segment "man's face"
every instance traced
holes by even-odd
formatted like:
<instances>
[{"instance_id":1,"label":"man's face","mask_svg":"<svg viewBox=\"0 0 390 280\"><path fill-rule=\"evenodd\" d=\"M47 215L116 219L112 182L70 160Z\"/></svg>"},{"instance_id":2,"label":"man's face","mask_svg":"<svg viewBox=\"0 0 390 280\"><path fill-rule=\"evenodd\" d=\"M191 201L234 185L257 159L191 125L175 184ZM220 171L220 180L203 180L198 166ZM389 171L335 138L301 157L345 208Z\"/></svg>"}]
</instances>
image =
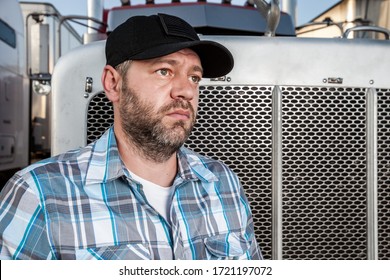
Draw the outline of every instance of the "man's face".
<instances>
[{"instance_id":1,"label":"man's face","mask_svg":"<svg viewBox=\"0 0 390 280\"><path fill-rule=\"evenodd\" d=\"M172 54L154 59L139 61L132 61L122 85L122 91L119 106L120 116L123 130L132 144L136 145L139 151L150 160L161 162L165 161L182 146L187 139L195 123L198 101L199 82L202 76L202 70L200 60L196 53L189 49L185 49Z\"/></svg>"}]
</instances>

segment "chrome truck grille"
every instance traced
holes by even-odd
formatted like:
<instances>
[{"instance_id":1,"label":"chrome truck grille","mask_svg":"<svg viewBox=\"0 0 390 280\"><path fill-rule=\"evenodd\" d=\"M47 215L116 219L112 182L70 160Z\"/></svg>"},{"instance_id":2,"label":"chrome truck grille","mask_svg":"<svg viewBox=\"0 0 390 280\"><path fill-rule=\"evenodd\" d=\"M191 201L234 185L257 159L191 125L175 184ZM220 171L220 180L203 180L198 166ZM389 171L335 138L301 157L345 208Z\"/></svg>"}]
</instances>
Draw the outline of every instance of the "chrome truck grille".
<instances>
[{"instance_id":1,"label":"chrome truck grille","mask_svg":"<svg viewBox=\"0 0 390 280\"><path fill-rule=\"evenodd\" d=\"M372 201L367 199L367 96L366 89L360 88L281 87L281 148L282 154L278 163L273 162L273 136L274 86L202 86L198 121L186 146L202 154L223 161L237 173L245 189L253 211L256 236L266 259L274 258L275 246L281 247L282 259L367 259L369 251L376 250L379 259L390 259L390 90L377 90L377 153L378 177L376 206L378 210L376 222L366 217ZM104 94L100 93L91 98L87 118L87 143L94 142L112 123L112 108ZM273 242L273 226L275 215L272 209L274 203L281 204L281 232L278 232L281 243L277 245ZM281 168L281 196L278 202L273 197L273 167L278 164ZM376 248L372 249L368 238L374 227L377 232Z\"/></svg>"},{"instance_id":2,"label":"chrome truck grille","mask_svg":"<svg viewBox=\"0 0 390 280\"><path fill-rule=\"evenodd\" d=\"M390 188L390 89L378 91L378 221L379 229L378 227L379 253L379 259L388 260L390 259Z\"/></svg>"}]
</instances>

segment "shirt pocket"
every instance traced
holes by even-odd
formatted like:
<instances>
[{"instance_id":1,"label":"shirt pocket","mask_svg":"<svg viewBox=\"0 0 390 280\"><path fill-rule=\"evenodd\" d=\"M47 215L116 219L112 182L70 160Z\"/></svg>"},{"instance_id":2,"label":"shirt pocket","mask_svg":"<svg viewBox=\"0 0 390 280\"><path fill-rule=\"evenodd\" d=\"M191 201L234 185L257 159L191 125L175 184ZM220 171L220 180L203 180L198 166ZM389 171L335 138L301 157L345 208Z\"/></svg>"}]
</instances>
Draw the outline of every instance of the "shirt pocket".
<instances>
[{"instance_id":1,"label":"shirt pocket","mask_svg":"<svg viewBox=\"0 0 390 280\"><path fill-rule=\"evenodd\" d=\"M101 260L151 260L151 254L149 248L146 244L138 243L140 244L129 244L114 246L106 246L90 248L82 249L76 249L75 256L77 260L90 260L94 259Z\"/></svg>"},{"instance_id":2,"label":"shirt pocket","mask_svg":"<svg viewBox=\"0 0 390 280\"><path fill-rule=\"evenodd\" d=\"M246 254L250 247L250 243L243 235L235 233L225 233L227 234L222 234L209 237L205 239L205 244L207 259L216 260L243 259L247 259Z\"/></svg>"}]
</instances>

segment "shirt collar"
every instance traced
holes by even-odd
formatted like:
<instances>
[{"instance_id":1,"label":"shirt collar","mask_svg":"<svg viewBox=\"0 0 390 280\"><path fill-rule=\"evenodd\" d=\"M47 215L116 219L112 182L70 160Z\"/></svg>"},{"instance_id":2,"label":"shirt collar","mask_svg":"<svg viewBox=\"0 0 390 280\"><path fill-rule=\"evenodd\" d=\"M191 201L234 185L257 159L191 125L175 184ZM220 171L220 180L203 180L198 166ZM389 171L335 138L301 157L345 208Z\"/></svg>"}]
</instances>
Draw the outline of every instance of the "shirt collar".
<instances>
[{"instance_id":1,"label":"shirt collar","mask_svg":"<svg viewBox=\"0 0 390 280\"><path fill-rule=\"evenodd\" d=\"M118 178L124 176L128 173L120 157L115 136L113 127L112 127L106 131L101 138L91 145L92 150L85 179L85 185L100 183L105 183ZM185 180L200 180L206 182L218 181L217 177L208 169L201 156L190 150L184 147L181 147L177 154L178 164L178 172L177 176Z\"/></svg>"},{"instance_id":2,"label":"shirt collar","mask_svg":"<svg viewBox=\"0 0 390 280\"><path fill-rule=\"evenodd\" d=\"M206 164L203 159L200 155L184 147L181 147L178 153L178 172L181 177L185 180L194 180L199 179L206 182L218 181L218 178L208 169Z\"/></svg>"},{"instance_id":3,"label":"shirt collar","mask_svg":"<svg viewBox=\"0 0 390 280\"><path fill-rule=\"evenodd\" d=\"M100 183L104 183L114 179L116 179L124 175L124 171L120 157L115 136L113 126L104 133L102 137L92 144L91 145L91 153L85 180L85 185Z\"/></svg>"}]
</instances>

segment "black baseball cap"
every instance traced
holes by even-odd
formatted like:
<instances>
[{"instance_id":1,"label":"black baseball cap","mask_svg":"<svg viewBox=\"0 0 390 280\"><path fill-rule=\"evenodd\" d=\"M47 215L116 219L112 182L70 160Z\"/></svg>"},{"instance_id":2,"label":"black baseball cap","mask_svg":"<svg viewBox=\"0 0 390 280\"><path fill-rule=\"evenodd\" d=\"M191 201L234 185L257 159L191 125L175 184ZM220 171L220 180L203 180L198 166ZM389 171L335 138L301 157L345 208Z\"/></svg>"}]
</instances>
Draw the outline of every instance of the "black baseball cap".
<instances>
[{"instance_id":1,"label":"black baseball cap","mask_svg":"<svg viewBox=\"0 0 390 280\"><path fill-rule=\"evenodd\" d=\"M227 48L217 42L205 40L200 40L192 26L180 18L175 16L164 14L158 14L149 16L135 16L130 18L112 31L107 38L105 51L106 53L106 64L114 67L128 60L144 60L159 57L170 54L185 48L191 49L197 53L201 61L205 78L214 78L224 76L232 70L234 63L233 56Z\"/></svg>"}]
</instances>

